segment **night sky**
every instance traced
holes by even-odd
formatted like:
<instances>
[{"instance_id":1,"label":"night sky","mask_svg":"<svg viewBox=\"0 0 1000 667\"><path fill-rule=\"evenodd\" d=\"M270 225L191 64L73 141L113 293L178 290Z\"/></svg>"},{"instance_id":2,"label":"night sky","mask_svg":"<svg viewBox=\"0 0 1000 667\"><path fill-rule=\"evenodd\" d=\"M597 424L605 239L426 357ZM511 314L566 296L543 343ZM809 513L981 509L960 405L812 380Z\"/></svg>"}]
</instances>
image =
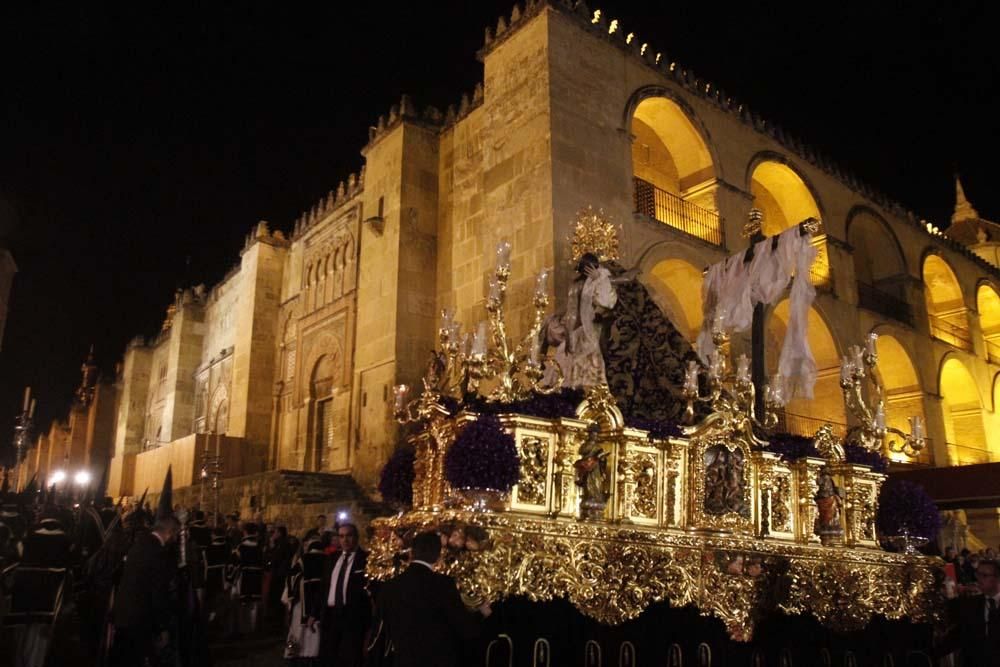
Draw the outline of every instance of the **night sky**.
<instances>
[{"instance_id":1,"label":"night sky","mask_svg":"<svg viewBox=\"0 0 1000 667\"><path fill-rule=\"evenodd\" d=\"M156 333L175 288L203 282L210 287L236 263L245 234L261 218L287 231L297 216L359 166L368 127L406 92L419 106L455 103L483 77L475 55L486 27L511 10L512 2L411 3L167 3L152 10L140 3L99 10L90 2L46 9L8 2L0 12L0 243L11 248L19 266L0 361L0 439L7 440L25 383L37 389L39 426L65 413L88 347L93 341L101 367L110 375L129 338ZM885 193L939 224L946 222L953 206L953 172L960 171L968 195L983 217L1000 221L998 94L997 14L984 3L879 2L880 9L834 3L797 4L644 2L591 3L677 62L817 147Z\"/></svg>"}]
</instances>

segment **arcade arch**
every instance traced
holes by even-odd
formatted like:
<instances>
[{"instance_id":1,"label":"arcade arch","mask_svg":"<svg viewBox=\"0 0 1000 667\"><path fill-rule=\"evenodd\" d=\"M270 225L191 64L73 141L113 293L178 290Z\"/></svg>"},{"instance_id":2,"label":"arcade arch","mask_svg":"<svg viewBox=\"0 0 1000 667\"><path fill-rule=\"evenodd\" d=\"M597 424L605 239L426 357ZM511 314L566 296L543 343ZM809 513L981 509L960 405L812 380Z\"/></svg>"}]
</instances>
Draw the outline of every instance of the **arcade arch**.
<instances>
[{"instance_id":1,"label":"arcade arch","mask_svg":"<svg viewBox=\"0 0 1000 667\"><path fill-rule=\"evenodd\" d=\"M982 283L977 290L977 310L979 314L980 326L983 334L988 360L995 364L1000 364L1000 296L990 284Z\"/></svg>"},{"instance_id":2,"label":"arcade arch","mask_svg":"<svg viewBox=\"0 0 1000 667\"><path fill-rule=\"evenodd\" d=\"M634 200L636 211L715 245L722 245L723 241L716 200L716 172L708 145L686 112L677 102L662 96L651 96L641 100L636 106L631 119Z\"/></svg>"},{"instance_id":3,"label":"arcade arch","mask_svg":"<svg viewBox=\"0 0 1000 667\"><path fill-rule=\"evenodd\" d=\"M906 287L906 264L898 239L884 220L867 210L862 209L854 213L848 222L847 235L848 243L853 249L853 263L858 292L859 306L912 325L912 310L907 302Z\"/></svg>"},{"instance_id":4,"label":"arcade arch","mask_svg":"<svg viewBox=\"0 0 1000 667\"><path fill-rule=\"evenodd\" d=\"M753 168L750 179L750 190L754 200L754 206L763 212L762 232L767 236L774 236L808 218L822 219L818 203L802 177L788 165L775 159L766 159L757 163ZM825 233L814 238L813 244L818 252L811 271L813 285L828 286L831 278Z\"/></svg>"},{"instance_id":5,"label":"arcade arch","mask_svg":"<svg viewBox=\"0 0 1000 667\"><path fill-rule=\"evenodd\" d=\"M703 314L701 292L703 279L702 272L688 261L677 258L661 260L644 274L644 281L650 289L655 300L680 333L690 342L694 343L702 324Z\"/></svg>"},{"instance_id":6,"label":"arcade arch","mask_svg":"<svg viewBox=\"0 0 1000 667\"><path fill-rule=\"evenodd\" d=\"M895 336L883 334L877 339L876 346L879 360L878 367L884 394L886 421L887 426L896 428L905 433L911 433L910 417L918 416L926 422L926 416L923 403L923 394L918 375L909 355L900 341ZM925 448L917 457L909 457L901 453L885 451L891 460L910 463L915 462L930 464L932 459L929 446ZM889 440L899 440L898 436L889 436Z\"/></svg>"},{"instance_id":7,"label":"arcade arch","mask_svg":"<svg viewBox=\"0 0 1000 667\"><path fill-rule=\"evenodd\" d=\"M984 424L981 398L974 378L965 365L956 356L948 356L941 367L939 378L939 393L942 397L942 407L949 461L950 465L962 465L990 461L989 450Z\"/></svg>"},{"instance_id":8,"label":"arcade arch","mask_svg":"<svg viewBox=\"0 0 1000 667\"><path fill-rule=\"evenodd\" d=\"M839 383L839 373L840 357L836 343L825 321L815 308L810 308L807 327L809 343L816 363L817 373L813 399L793 399L785 406L783 430L796 434L812 436L821 425L831 423L835 433L842 436L846 433L846 412ZM786 298L773 309L767 324L766 359L769 376L776 373L789 318L789 302Z\"/></svg>"},{"instance_id":9,"label":"arcade arch","mask_svg":"<svg viewBox=\"0 0 1000 667\"><path fill-rule=\"evenodd\" d=\"M973 350L966 308L961 288L957 278L948 263L936 254L929 254L923 264L922 274L925 288L925 297L931 335L955 347L969 351Z\"/></svg>"}]
</instances>

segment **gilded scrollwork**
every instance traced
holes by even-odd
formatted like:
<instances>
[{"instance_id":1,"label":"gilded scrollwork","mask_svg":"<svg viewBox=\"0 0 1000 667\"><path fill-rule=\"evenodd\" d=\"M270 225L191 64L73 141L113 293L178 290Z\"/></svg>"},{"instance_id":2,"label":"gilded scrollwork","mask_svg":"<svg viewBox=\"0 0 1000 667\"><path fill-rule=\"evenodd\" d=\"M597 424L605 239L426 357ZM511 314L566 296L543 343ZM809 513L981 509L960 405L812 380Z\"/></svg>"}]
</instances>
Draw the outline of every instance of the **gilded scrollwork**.
<instances>
[{"instance_id":1,"label":"gilded scrollwork","mask_svg":"<svg viewBox=\"0 0 1000 667\"><path fill-rule=\"evenodd\" d=\"M636 617L654 602L667 601L676 608L691 604L723 621L734 640L751 640L756 622L772 613L811 614L825 625L840 632L864 626L874 615L924 622L933 620L941 604L931 560L876 551L789 544L743 536L700 536L685 532L587 522L560 522L505 513L475 513L447 510L438 513L417 512L373 522L375 534L368 566L369 575L382 580L396 572L394 557L403 546L396 536L442 525L473 525L489 537L483 550L449 549L443 561L445 571L455 576L464 598L472 603L522 595L537 602L565 598L583 613L603 623L617 624Z\"/></svg>"}]
</instances>

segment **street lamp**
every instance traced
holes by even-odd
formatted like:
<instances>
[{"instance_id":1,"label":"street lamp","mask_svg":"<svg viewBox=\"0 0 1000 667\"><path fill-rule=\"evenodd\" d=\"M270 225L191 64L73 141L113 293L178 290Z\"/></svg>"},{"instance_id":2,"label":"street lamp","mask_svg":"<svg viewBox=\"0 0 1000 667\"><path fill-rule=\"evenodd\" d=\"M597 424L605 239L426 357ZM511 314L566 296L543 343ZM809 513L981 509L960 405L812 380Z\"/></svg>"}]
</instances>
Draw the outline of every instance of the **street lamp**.
<instances>
[{"instance_id":1,"label":"street lamp","mask_svg":"<svg viewBox=\"0 0 1000 667\"><path fill-rule=\"evenodd\" d=\"M58 485L63 483L66 479L67 475L65 471L60 469L53 472L50 482L54 485Z\"/></svg>"}]
</instances>

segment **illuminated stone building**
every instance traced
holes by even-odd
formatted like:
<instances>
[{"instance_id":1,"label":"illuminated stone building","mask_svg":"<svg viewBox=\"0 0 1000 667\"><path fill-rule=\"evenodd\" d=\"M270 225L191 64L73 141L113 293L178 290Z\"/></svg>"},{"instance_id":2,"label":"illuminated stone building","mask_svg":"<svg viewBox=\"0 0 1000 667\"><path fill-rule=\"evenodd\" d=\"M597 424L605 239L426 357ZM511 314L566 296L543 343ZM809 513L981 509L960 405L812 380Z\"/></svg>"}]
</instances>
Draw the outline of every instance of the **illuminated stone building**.
<instances>
[{"instance_id":1,"label":"illuminated stone building","mask_svg":"<svg viewBox=\"0 0 1000 667\"><path fill-rule=\"evenodd\" d=\"M92 350L81 368L81 381L65 418L53 421L46 432L40 434L33 449L29 450L19 477L22 484L37 474L39 480L49 483L61 479L64 484L71 485L76 473L84 471L92 475L101 474L111 456L114 430L117 413L117 394L115 384L99 377Z\"/></svg>"},{"instance_id":2,"label":"illuminated stone building","mask_svg":"<svg viewBox=\"0 0 1000 667\"><path fill-rule=\"evenodd\" d=\"M9 301L14 275L18 270L11 254L7 249L0 247L0 351L2 349L3 336L9 307Z\"/></svg>"},{"instance_id":3,"label":"illuminated stone building","mask_svg":"<svg viewBox=\"0 0 1000 667\"><path fill-rule=\"evenodd\" d=\"M391 415L391 385L416 382L435 339L436 313L449 306L467 327L483 319L484 292L496 242L505 238L514 245L510 289L514 329L526 329L534 277L543 267L555 267L554 296L560 309L570 279L568 225L582 206L600 207L622 227L623 265L639 267L642 280L680 330L693 338L701 323L700 285L703 268L747 246L742 231L751 206L763 210L765 234L775 234L812 215L824 221L812 278L819 293L809 317L809 337L820 371L815 401L788 404L783 423L792 432L809 434L828 421L842 434L849 424L838 383L840 357L875 330L891 425L909 431L908 417L925 417L930 446L914 461L894 455L899 463L948 466L1000 460L1000 419L994 409L1000 386L1000 278L995 253L1000 227L980 219L959 188L953 230L943 235L800 141L614 21L577 4L531 2L488 29L480 53L484 81L445 112L415 109L406 97L371 127L362 169L296 221L287 236L260 223L248 238L237 267L216 287L179 292L160 335L152 342L134 341L125 352L112 469L112 493L142 493L173 462L178 486L195 481L200 451L218 446L230 476L282 469L348 473L369 491L396 438ZM787 301L768 313L768 365L774 369L788 317ZM996 510L980 510L976 530L996 530ZM744 339L734 341L735 351L749 347Z\"/></svg>"}]
</instances>

